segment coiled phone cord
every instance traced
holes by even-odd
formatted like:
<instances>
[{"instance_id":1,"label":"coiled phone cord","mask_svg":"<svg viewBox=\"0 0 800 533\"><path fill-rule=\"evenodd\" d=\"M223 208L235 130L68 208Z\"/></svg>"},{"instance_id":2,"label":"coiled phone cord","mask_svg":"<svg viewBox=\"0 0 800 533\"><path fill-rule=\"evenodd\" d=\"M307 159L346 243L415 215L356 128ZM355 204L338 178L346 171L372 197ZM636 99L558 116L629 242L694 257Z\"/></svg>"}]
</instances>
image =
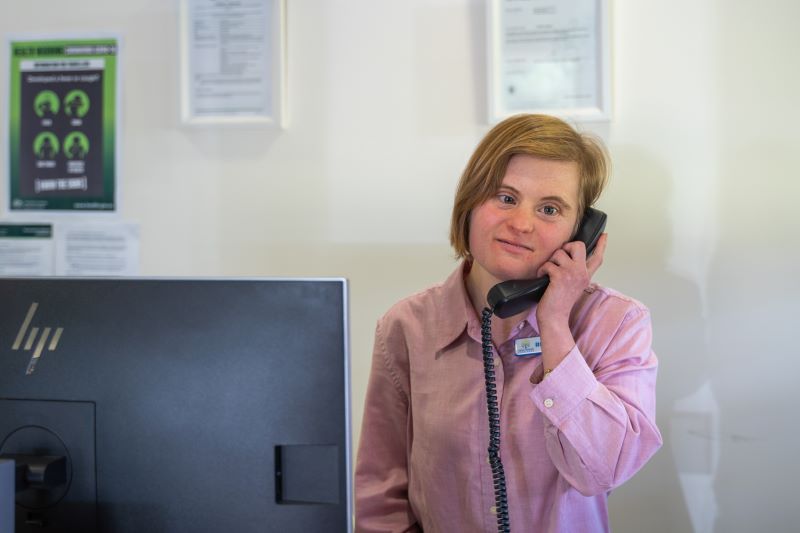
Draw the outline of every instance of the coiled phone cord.
<instances>
[{"instance_id":1,"label":"coiled phone cord","mask_svg":"<svg viewBox=\"0 0 800 533\"><path fill-rule=\"evenodd\" d=\"M488 456L493 476L498 528L499 533L510 533L510 526L506 485L504 470L499 454L500 448L500 414L497 400L493 353L492 348L491 321L492 309L484 308L482 315L482 346L489 424L489 441Z\"/></svg>"}]
</instances>

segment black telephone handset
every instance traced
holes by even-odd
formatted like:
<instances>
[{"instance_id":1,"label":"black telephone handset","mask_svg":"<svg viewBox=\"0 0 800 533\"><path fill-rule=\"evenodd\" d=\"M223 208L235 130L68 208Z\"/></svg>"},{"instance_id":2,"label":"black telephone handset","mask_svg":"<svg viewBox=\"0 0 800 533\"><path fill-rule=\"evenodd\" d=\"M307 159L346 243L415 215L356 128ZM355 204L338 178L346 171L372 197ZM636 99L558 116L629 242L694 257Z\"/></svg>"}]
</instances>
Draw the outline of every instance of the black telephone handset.
<instances>
[{"instance_id":1,"label":"black telephone handset","mask_svg":"<svg viewBox=\"0 0 800 533\"><path fill-rule=\"evenodd\" d=\"M549 276L543 277L531 280L511 280L499 283L490 290L487 296L488 304L494 314L501 318L506 318L521 312L540 300L549 284ZM599 238L606 226L607 216L604 212L591 208L587 208L573 241L581 241L585 243L588 257L592 252Z\"/></svg>"}]
</instances>

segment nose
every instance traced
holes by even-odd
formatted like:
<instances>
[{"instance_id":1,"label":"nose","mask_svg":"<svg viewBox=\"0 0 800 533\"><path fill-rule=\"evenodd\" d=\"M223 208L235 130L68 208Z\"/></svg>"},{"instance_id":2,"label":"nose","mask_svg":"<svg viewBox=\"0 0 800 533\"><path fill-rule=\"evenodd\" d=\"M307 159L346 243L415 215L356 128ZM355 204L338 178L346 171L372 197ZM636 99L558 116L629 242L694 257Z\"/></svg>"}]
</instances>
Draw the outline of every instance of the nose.
<instances>
[{"instance_id":1,"label":"nose","mask_svg":"<svg viewBox=\"0 0 800 533\"><path fill-rule=\"evenodd\" d=\"M521 209L515 209L513 213L511 213L508 221L511 228L515 231L521 233L529 233L533 231L534 227L534 214Z\"/></svg>"}]
</instances>

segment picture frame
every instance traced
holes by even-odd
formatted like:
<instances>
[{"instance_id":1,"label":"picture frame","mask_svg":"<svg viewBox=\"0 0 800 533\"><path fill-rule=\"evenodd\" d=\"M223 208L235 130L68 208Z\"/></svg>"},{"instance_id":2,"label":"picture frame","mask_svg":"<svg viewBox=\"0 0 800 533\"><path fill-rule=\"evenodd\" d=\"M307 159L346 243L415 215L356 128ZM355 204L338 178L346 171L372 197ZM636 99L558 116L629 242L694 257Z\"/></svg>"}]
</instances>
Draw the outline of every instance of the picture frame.
<instances>
[{"instance_id":1,"label":"picture frame","mask_svg":"<svg viewBox=\"0 0 800 533\"><path fill-rule=\"evenodd\" d=\"M287 77L286 42L286 0L244 0L240 2L222 3L211 0L180 0L179 10L181 87L180 110L182 122L187 125L259 125L283 128L287 127L286 90Z\"/></svg>"},{"instance_id":2,"label":"picture frame","mask_svg":"<svg viewBox=\"0 0 800 533\"><path fill-rule=\"evenodd\" d=\"M544 113L575 121L610 121L612 116L610 27L609 20L609 0L487 0L487 43L488 119L491 124L518 113Z\"/></svg>"}]
</instances>

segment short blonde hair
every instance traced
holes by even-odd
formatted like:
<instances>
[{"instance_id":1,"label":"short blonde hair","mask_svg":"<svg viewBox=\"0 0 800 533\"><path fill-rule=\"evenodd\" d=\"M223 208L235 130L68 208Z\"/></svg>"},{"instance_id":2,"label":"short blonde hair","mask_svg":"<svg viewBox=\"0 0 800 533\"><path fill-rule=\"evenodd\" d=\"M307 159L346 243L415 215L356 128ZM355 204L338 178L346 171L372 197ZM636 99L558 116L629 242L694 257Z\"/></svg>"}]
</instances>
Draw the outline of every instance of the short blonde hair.
<instances>
[{"instance_id":1,"label":"short blonde hair","mask_svg":"<svg viewBox=\"0 0 800 533\"><path fill-rule=\"evenodd\" d=\"M546 159L578 163L579 168L578 221L582 218L585 209L597 201L608 180L610 162L605 148L600 140L590 135L578 133L574 128L562 120L551 116L534 114L521 114L506 119L491 129L481 141L470 158L457 187L451 219L450 241L458 258L469 258L469 221L472 210L487 200L499 190L510 158L514 155L525 154Z\"/></svg>"}]
</instances>

